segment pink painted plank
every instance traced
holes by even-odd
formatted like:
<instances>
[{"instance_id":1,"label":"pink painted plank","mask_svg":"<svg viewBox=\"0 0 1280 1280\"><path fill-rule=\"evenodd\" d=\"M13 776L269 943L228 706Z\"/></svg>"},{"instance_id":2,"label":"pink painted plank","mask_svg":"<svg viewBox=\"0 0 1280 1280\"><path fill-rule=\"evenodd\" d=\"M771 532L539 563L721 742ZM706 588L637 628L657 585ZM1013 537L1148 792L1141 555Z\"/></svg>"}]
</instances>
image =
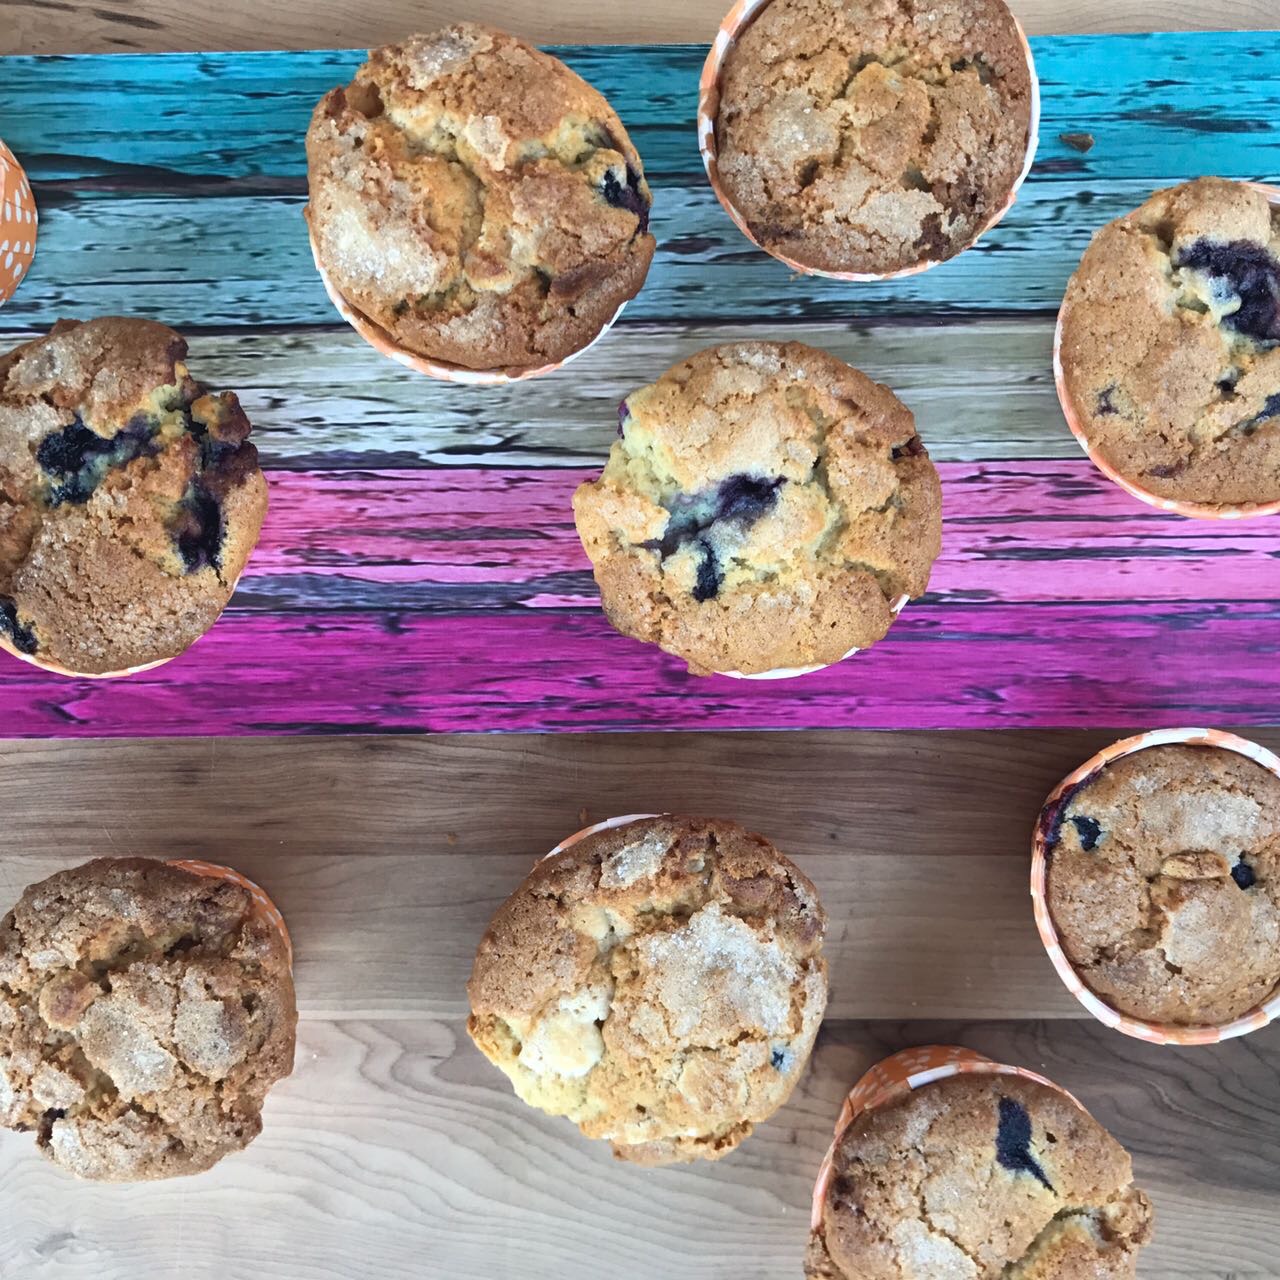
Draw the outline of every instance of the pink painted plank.
<instances>
[{"instance_id":1,"label":"pink painted plank","mask_svg":"<svg viewBox=\"0 0 1280 1280\"><path fill-rule=\"evenodd\" d=\"M1084 460L941 465L945 491L945 546L932 578L930 594L941 599L1013 601L1259 599L1280 598L1280 521L1264 520L1218 525L1172 517L1142 505L1108 482ZM536 584L550 575L590 572L576 535L569 505L574 487L593 472L582 470L435 470L344 473L273 473L271 517L247 576L279 579L299 574L385 584L531 584L521 603L534 608L581 607L594 603L594 592L584 576L583 591L543 592Z\"/></svg>"},{"instance_id":2,"label":"pink painted plank","mask_svg":"<svg viewBox=\"0 0 1280 1280\"><path fill-rule=\"evenodd\" d=\"M0 732L7 736L220 735L338 731L540 731L605 729L1098 727L1208 722L1231 724L1274 722L1276 637L1280 634L1280 605L1244 604L1130 608L1048 604L1036 606L922 604L910 606L884 643L829 670L788 682L751 682L689 677L675 660L613 633L599 614L532 613L467 617L406 617L390 626L367 616L335 615L289 618L229 616L187 655L152 673L117 682L64 681L7 661L0 676Z\"/></svg>"}]
</instances>

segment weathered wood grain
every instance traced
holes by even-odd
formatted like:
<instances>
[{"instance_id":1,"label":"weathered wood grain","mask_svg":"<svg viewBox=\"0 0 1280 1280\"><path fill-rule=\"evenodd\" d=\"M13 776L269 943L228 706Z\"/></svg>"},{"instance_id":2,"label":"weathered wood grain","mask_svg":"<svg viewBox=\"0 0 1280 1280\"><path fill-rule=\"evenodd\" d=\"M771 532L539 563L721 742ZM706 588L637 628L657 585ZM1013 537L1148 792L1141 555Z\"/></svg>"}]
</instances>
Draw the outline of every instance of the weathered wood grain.
<instances>
[{"instance_id":1,"label":"weathered wood grain","mask_svg":"<svg viewBox=\"0 0 1280 1280\"><path fill-rule=\"evenodd\" d=\"M231 0L215 9L203 9L175 0L59 0L34 4L29 0L0 0L0 53L157 52L178 49L310 49L317 45L378 45L458 19L458 5L436 0L387 0L375 6L356 6L345 0L310 0L305 6L282 4L265 7L242 0ZM727 6L720 0L652 0L644 5L566 0L535 6L516 0L480 0L467 6L467 16L513 30L535 41L652 43L709 41ZM1268 28L1277 20L1268 0L1020 0L1015 7L1025 27L1033 33Z\"/></svg>"},{"instance_id":2,"label":"weathered wood grain","mask_svg":"<svg viewBox=\"0 0 1280 1280\"><path fill-rule=\"evenodd\" d=\"M1092 1024L975 1022L829 1023L821 1033L810 1069L789 1104L730 1157L713 1165L648 1171L618 1162L567 1124L524 1107L468 1042L457 1021L354 1021L303 1023L296 1075L277 1088L267 1103L265 1132L252 1147L197 1179L129 1187L78 1185L34 1154L29 1134L0 1138L0 1196L23 1209L8 1216L0 1244L0 1274L34 1280L72 1275L125 1280L137 1275L213 1280L268 1275L303 1280L430 1276L432 1280L589 1280L604 1274L648 1280L774 1280L800 1276L811 1186L843 1094L864 1067L906 1044L953 1041L1048 1074L1074 1091L1134 1154L1137 1178L1157 1203L1157 1239L1143 1256L1143 1276L1161 1280L1275 1280L1280 1218L1271 1139L1280 1118L1273 1085L1280 1063L1280 1046L1272 1035L1182 1054L1138 1044Z\"/></svg>"}]
</instances>

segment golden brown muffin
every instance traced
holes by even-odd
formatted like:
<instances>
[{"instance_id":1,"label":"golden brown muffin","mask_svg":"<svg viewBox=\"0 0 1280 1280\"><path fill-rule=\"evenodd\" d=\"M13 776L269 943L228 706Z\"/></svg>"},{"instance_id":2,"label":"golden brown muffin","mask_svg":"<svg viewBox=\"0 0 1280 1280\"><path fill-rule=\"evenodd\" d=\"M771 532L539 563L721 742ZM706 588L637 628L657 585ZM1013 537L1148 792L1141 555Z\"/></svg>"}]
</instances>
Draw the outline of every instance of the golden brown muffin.
<instances>
[{"instance_id":1,"label":"golden brown muffin","mask_svg":"<svg viewBox=\"0 0 1280 1280\"><path fill-rule=\"evenodd\" d=\"M34 1131L43 1154L79 1177L110 1181L158 1179L200 1172L251 1141L261 1130L261 1108L269 1088L292 1071L296 1016L288 943L278 927L258 912L250 892L239 884L187 871L156 860L98 859L30 886L0 925L0 1124L21 1131Z\"/></svg>"},{"instance_id":2,"label":"golden brown muffin","mask_svg":"<svg viewBox=\"0 0 1280 1280\"><path fill-rule=\"evenodd\" d=\"M1068 286L1061 313L1061 361L1064 391L1078 426L1100 458L1123 477L1158 497L1211 506L1280 501L1280 213L1259 190L1242 183L1206 178L1156 193L1137 210L1109 223L1096 234Z\"/></svg>"},{"instance_id":3,"label":"golden brown muffin","mask_svg":"<svg viewBox=\"0 0 1280 1280\"><path fill-rule=\"evenodd\" d=\"M1280 984L1280 778L1237 752L1206 746L1163 745L1140 750L1111 762L1064 797L1046 816L1047 902L1065 954L1083 983L1119 1012L1147 1021L1183 1025L1217 1025L1241 1016L1272 995Z\"/></svg>"},{"instance_id":4,"label":"golden brown muffin","mask_svg":"<svg viewBox=\"0 0 1280 1280\"><path fill-rule=\"evenodd\" d=\"M350 85L330 91L316 107L307 137L310 201L308 216L320 263L345 300L384 329L396 344L416 354L475 369L519 368L562 360L588 344L643 284L656 244L648 229L650 197L641 162L621 122L604 97L558 60L501 31L464 23L373 51Z\"/></svg>"},{"instance_id":5,"label":"golden brown muffin","mask_svg":"<svg viewBox=\"0 0 1280 1280\"><path fill-rule=\"evenodd\" d=\"M837 1141L819 1227L812 1232L804 1273L812 1280L1133 1280L1139 1251L1150 1238L1152 1213L1148 1197L1133 1186L1130 1156L1102 1126L1060 1092L1020 1076L959 1074L922 1086L900 1099L860 1114Z\"/></svg>"},{"instance_id":6,"label":"golden brown muffin","mask_svg":"<svg viewBox=\"0 0 1280 1280\"><path fill-rule=\"evenodd\" d=\"M473 1012L467 1028L480 1050L510 1078L518 1095L533 1107L574 1120L586 1136L609 1140L617 1157L646 1165L722 1157L786 1102L805 1066L825 1008L827 985L821 947L827 921L811 883L763 838L725 821L658 817L595 833L538 865L495 916L480 946L468 988Z\"/></svg>"},{"instance_id":7,"label":"golden brown muffin","mask_svg":"<svg viewBox=\"0 0 1280 1280\"><path fill-rule=\"evenodd\" d=\"M151 321L109 318L85 322L59 321L48 335L0 356L0 644L41 663L86 675L113 673L175 657L212 626L227 603L259 535L267 504L267 486L248 436L251 427L233 392L212 393L187 373L187 342L173 330Z\"/></svg>"},{"instance_id":8,"label":"golden brown muffin","mask_svg":"<svg viewBox=\"0 0 1280 1280\"><path fill-rule=\"evenodd\" d=\"M715 129L719 178L726 195L762 245L805 267L826 271L884 273L950 257L964 249L1005 204L1023 168L1032 120L1032 84L1024 42L1003 0L772 0L739 36L725 58Z\"/></svg>"},{"instance_id":9,"label":"golden brown muffin","mask_svg":"<svg viewBox=\"0 0 1280 1280\"><path fill-rule=\"evenodd\" d=\"M573 498L577 528L595 571L605 612L617 630L679 655L697 675L715 671L751 673L831 663L884 637L903 599L923 594L941 542L940 480L915 430L912 414L890 391L835 358L803 344L739 342L705 350L665 372L657 382L629 395L620 410L621 434L599 479L582 485Z\"/></svg>"}]
</instances>

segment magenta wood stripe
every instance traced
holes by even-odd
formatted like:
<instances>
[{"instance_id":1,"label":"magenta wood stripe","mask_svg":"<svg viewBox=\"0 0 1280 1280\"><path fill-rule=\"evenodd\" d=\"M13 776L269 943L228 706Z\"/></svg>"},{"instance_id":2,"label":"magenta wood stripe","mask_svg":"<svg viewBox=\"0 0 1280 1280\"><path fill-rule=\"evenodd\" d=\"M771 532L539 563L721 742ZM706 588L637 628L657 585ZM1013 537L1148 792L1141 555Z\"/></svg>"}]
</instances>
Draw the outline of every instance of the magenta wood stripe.
<instances>
[{"instance_id":1,"label":"magenta wood stripe","mask_svg":"<svg viewBox=\"0 0 1280 1280\"><path fill-rule=\"evenodd\" d=\"M1094 609L1088 605L966 606L921 603L908 607L887 640L874 649L799 681L757 682L689 678L675 660L613 633L599 613L408 617L389 623L366 616L336 615L301 618L229 616L186 655L165 668L122 682L56 681L15 663L0 686L0 725L7 736L238 734L344 731L528 731L610 729L1082 727L1173 724L1203 719L1232 725L1269 720L1280 605L1243 604Z\"/></svg>"},{"instance_id":2,"label":"magenta wood stripe","mask_svg":"<svg viewBox=\"0 0 1280 1280\"><path fill-rule=\"evenodd\" d=\"M1108 484L1083 456L1077 460L1009 463L944 463L945 546L930 583L931 596L998 601L1280 599L1280 521L1268 520L1212 525L1158 513ZM273 473L271 519L244 583L271 578L266 590L294 575L343 579L354 585L344 598L358 600L358 584L529 585L517 603L539 607L595 607L595 593L571 517L570 495L589 470L430 470L347 473ZM547 588L547 577L579 574L581 586Z\"/></svg>"}]
</instances>

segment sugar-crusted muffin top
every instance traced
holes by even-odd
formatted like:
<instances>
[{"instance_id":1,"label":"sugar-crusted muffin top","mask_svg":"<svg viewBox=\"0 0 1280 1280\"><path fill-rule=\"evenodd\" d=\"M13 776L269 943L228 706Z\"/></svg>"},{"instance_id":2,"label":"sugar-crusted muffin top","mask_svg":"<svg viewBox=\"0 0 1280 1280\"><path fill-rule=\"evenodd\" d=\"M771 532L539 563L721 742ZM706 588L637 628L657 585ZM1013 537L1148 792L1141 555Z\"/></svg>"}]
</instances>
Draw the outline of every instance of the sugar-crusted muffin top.
<instances>
[{"instance_id":1,"label":"sugar-crusted muffin top","mask_svg":"<svg viewBox=\"0 0 1280 1280\"><path fill-rule=\"evenodd\" d=\"M1280 778L1237 752L1206 746L1165 745L1146 748L1107 764L1045 813L1048 905L1066 955L1085 984L1116 1010L1146 1021L1186 1025L1216 1025L1243 1015L1280 987Z\"/></svg>"},{"instance_id":2,"label":"sugar-crusted muffin top","mask_svg":"<svg viewBox=\"0 0 1280 1280\"><path fill-rule=\"evenodd\" d=\"M212 393L187 373L185 339L164 325L142 320L107 318L87 322L59 321L47 335L0 356L0 643L34 658L82 674L101 674L163 660L181 652L217 620L256 542L267 506L267 490L249 434L251 428L233 392Z\"/></svg>"},{"instance_id":3,"label":"sugar-crusted muffin top","mask_svg":"<svg viewBox=\"0 0 1280 1280\"><path fill-rule=\"evenodd\" d=\"M35 1132L43 1154L80 1177L112 1181L156 1179L198 1172L249 1143L261 1130L261 1108L269 1087L292 1071L296 1014L287 943L278 928L258 913L246 888L153 860L98 859L30 886L0 925L0 1125Z\"/></svg>"},{"instance_id":4,"label":"sugar-crusted muffin top","mask_svg":"<svg viewBox=\"0 0 1280 1280\"><path fill-rule=\"evenodd\" d=\"M1101 1125L1059 1092L1026 1078L1008 1075L960 1075L922 1086L901 1099L861 1114L837 1141L819 1227L811 1235L805 1270L810 1280L1133 1280L1139 1249L1150 1238L1152 1213L1147 1196L1133 1186L1130 1156Z\"/></svg>"},{"instance_id":5,"label":"sugar-crusted muffin top","mask_svg":"<svg viewBox=\"0 0 1280 1280\"><path fill-rule=\"evenodd\" d=\"M473 1012L467 1028L480 1050L508 1076L522 1100L551 1114L568 1116L590 1137L607 1139L620 1158L652 1164L723 1156L786 1101L805 1066L826 1005L826 967L820 953L827 920L811 883L764 839L730 822L660 817L597 833L539 864L495 916L480 946L468 988Z\"/></svg>"},{"instance_id":6,"label":"sugar-crusted muffin top","mask_svg":"<svg viewBox=\"0 0 1280 1280\"><path fill-rule=\"evenodd\" d=\"M1023 166L1031 123L1031 81L1024 44L1003 0L771 0L740 36L724 61L715 127L720 181L726 194L761 244L802 265L826 271L887 272L950 257L964 248L1004 204Z\"/></svg>"},{"instance_id":7,"label":"sugar-crusted muffin top","mask_svg":"<svg viewBox=\"0 0 1280 1280\"><path fill-rule=\"evenodd\" d=\"M1156 193L1139 208L1106 225L1094 237L1068 287L1061 313L1061 363L1066 394L1077 422L1093 448L1115 471L1147 491L1168 499L1214 506L1280 501L1280 213L1256 187L1216 178L1206 178Z\"/></svg>"},{"instance_id":8,"label":"sugar-crusted muffin top","mask_svg":"<svg viewBox=\"0 0 1280 1280\"><path fill-rule=\"evenodd\" d=\"M373 51L350 85L329 91L316 107L307 137L310 224L320 262L343 297L411 352L476 369L524 367L562 359L589 343L643 283L656 243L647 229L651 199L639 157L619 119L604 97L558 60L503 32L466 22Z\"/></svg>"},{"instance_id":9,"label":"sugar-crusted muffin top","mask_svg":"<svg viewBox=\"0 0 1280 1280\"><path fill-rule=\"evenodd\" d=\"M891 392L830 355L797 343L738 342L703 350L628 397L620 409L620 432L601 477L580 487L574 497L575 518L610 620L621 632L656 644L688 661L691 671L757 671L834 662L885 635L903 598L923 594L941 539L941 494L938 476L915 430L912 414Z\"/></svg>"}]
</instances>

